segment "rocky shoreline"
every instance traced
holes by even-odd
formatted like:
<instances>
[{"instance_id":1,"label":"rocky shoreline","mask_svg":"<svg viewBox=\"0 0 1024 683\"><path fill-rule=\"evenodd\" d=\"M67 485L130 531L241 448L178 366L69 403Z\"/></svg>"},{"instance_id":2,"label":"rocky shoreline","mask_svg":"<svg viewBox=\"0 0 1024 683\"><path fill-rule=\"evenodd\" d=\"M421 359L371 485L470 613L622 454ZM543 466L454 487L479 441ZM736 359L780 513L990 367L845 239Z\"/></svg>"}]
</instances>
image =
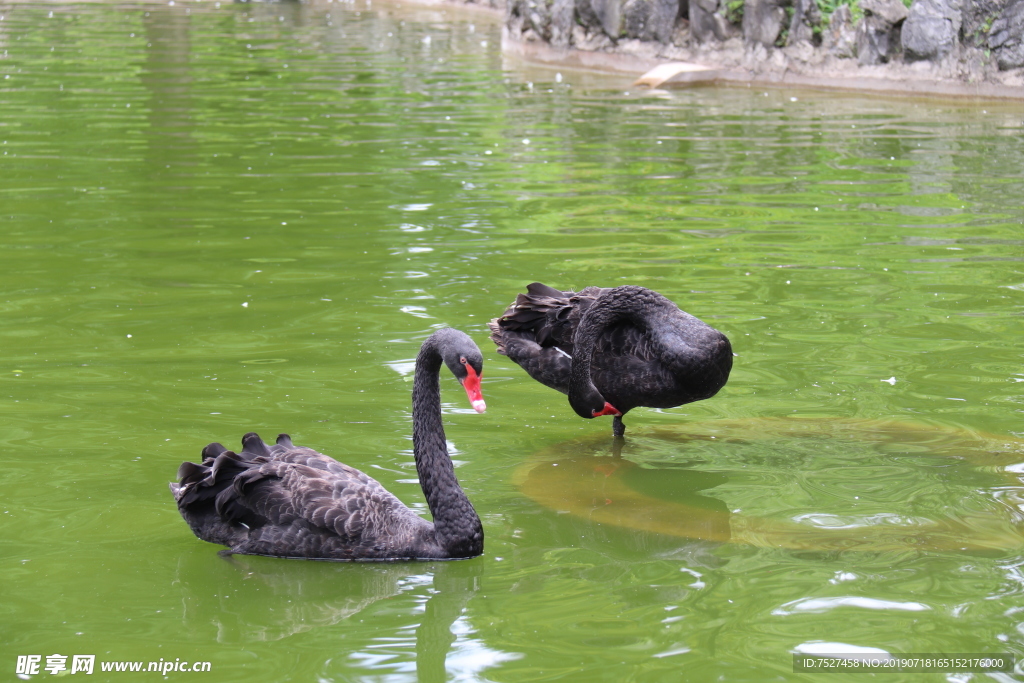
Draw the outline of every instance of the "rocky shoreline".
<instances>
[{"instance_id":1,"label":"rocky shoreline","mask_svg":"<svg viewBox=\"0 0 1024 683\"><path fill-rule=\"evenodd\" d=\"M1024 100L1024 0L915 0L908 6L900 0L852 0L852 4L829 5L835 0L483 0L504 13L504 49L535 61L641 73L661 64L660 72L649 74L640 82L655 86L716 82L774 84L911 94Z\"/></svg>"}]
</instances>

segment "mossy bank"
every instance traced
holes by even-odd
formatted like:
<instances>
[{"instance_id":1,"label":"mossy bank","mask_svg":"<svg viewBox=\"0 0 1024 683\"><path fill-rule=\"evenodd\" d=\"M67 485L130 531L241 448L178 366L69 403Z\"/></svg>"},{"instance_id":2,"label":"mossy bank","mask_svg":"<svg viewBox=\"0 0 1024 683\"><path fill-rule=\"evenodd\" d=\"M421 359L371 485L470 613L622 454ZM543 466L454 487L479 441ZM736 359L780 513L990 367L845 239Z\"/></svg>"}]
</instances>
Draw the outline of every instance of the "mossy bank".
<instances>
[{"instance_id":1,"label":"mossy bank","mask_svg":"<svg viewBox=\"0 0 1024 683\"><path fill-rule=\"evenodd\" d=\"M882 90L1024 98L1024 0L724 0L480 0L504 11L506 47L552 57L576 52L628 55L638 63L665 61L692 62L717 69L715 80L781 81L838 87L877 87Z\"/></svg>"}]
</instances>

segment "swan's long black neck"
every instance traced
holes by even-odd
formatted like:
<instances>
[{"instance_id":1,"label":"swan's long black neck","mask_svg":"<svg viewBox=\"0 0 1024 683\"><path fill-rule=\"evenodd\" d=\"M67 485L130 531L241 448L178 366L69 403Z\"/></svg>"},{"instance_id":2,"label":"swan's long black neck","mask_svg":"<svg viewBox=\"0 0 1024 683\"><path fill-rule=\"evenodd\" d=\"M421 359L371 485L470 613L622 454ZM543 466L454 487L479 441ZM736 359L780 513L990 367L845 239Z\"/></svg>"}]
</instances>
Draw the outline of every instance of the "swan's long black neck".
<instances>
[{"instance_id":1,"label":"swan's long black neck","mask_svg":"<svg viewBox=\"0 0 1024 683\"><path fill-rule=\"evenodd\" d=\"M614 323L627 322L648 333L661 347L674 345L672 317L681 313L675 304L656 292L639 286L628 285L615 288L603 293L581 321L574 334L574 350L569 383L569 397L591 391L596 392L591 377L591 365L596 343L603 332Z\"/></svg>"},{"instance_id":2,"label":"swan's long black neck","mask_svg":"<svg viewBox=\"0 0 1024 683\"><path fill-rule=\"evenodd\" d=\"M600 395L592 380L591 365L597 341L610 326L621 323L630 324L643 331L650 345L649 351L662 366L687 386L693 400L710 397L724 385L732 365L732 351L728 340L722 333L682 310L664 296L646 288L630 285L611 289L603 293L582 319L575 332L573 357L568 388L570 402L579 414L583 415L584 406ZM633 405L618 405L619 410L629 410Z\"/></svg>"},{"instance_id":3,"label":"swan's long black neck","mask_svg":"<svg viewBox=\"0 0 1024 683\"><path fill-rule=\"evenodd\" d=\"M415 459L419 480L433 518L435 534L438 542L452 557L471 557L482 553L483 535L480 521L472 505L458 483L447 447L442 421L439 376L442 360L441 350L450 339L449 330L438 330L423 344L416 361L413 395L413 442Z\"/></svg>"}]
</instances>

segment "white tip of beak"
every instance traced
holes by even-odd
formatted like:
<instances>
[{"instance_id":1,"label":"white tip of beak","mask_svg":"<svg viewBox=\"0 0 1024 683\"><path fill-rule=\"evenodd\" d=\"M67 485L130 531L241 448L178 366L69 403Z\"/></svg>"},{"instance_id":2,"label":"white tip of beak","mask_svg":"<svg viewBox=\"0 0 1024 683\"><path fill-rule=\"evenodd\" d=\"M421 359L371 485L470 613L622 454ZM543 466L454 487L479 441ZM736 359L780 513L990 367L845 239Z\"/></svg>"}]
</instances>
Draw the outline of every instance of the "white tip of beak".
<instances>
[{"instance_id":1,"label":"white tip of beak","mask_svg":"<svg viewBox=\"0 0 1024 683\"><path fill-rule=\"evenodd\" d=\"M484 413L486 409L486 404L484 400L476 400L471 402L472 408L478 413Z\"/></svg>"}]
</instances>

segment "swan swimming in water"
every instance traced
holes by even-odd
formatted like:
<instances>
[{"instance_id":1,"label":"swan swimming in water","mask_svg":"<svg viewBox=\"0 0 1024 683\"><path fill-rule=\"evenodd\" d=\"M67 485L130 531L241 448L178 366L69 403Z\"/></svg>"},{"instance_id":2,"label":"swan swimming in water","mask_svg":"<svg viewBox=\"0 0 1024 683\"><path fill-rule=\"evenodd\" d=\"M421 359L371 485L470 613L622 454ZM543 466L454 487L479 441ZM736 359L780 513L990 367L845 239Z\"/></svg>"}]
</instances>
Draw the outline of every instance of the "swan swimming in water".
<instances>
[{"instance_id":1,"label":"swan swimming in water","mask_svg":"<svg viewBox=\"0 0 1024 683\"><path fill-rule=\"evenodd\" d=\"M181 483L169 484L180 512L199 539L228 546L231 553L297 558L344 560L462 559L482 554L484 533L479 517L456 479L442 424L439 376L442 361L461 382L474 409L481 414L486 408L481 392L482 356L476 344L463 332L448 328L436 331L422 343L416 362L412 396L413 448L419 480L434 522L430 522L413 512L373 478L312 449L295 446L287 434L280 435L274 445L266 445L255 432L244 435L242 452L234 453L217 442L204 447L202 464L184 462L177 473Z\"/></svg>"},{"instance_id":2,"label":"swan swimming in water","mask_svg":"<svg viewBox=\"0 0 1024 683\"><path fill-rule=\"evenodd\" d=\"M579 292L559 290L533 282L500 317L488 323L499 354L506 355L540 383L567 394L572 409L583 418L613 415L613 435L624 435L623 415L636 406L670 408L714 396L727 381L734 360L730 342L724 334L678 308L673 302L651 289L630 285L611 288L588 287Z\"/></svg>"}]
</instances>

